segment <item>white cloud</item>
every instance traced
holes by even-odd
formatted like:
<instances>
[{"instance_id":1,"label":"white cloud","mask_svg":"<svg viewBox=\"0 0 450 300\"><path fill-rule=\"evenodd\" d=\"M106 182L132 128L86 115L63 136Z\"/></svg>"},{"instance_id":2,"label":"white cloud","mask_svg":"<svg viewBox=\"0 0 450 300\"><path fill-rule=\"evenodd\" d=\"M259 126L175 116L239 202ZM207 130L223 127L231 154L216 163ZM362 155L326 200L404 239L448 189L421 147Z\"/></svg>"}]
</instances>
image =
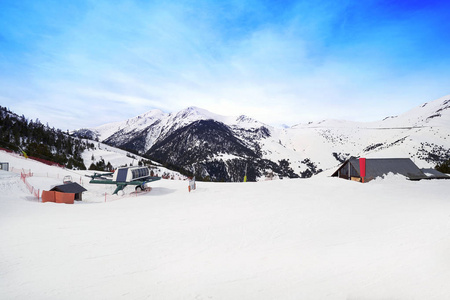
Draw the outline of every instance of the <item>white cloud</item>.
<instances>
[{"instance_id":1,"label":"white cloud","mask_svg":"<svg viewBox=\"0 0 450 300\"><path fill-rule=\"evenodd\" d=\"M168 112L194 105L225 115L245 114L264 122L275 124L292 124L327 118L358 120L374 120L395 113L449 93L448 86L449 71L445 68L424 70L411 67L400 69L394 57L381 44L379 35L367 46L362 34L352 43L348 40L341 44L333 39L334 27L349 6L322 5L300 2L290 10L272 12L260 2L232 4L202 3L195 6L182 2L139 3L134 1L90 1L84 10L54 34L49 34L37 43L37 50L26 57L30 69L20 68L23 76L9 77L1 73L0 90L5 103L21 110L17 113L29 113L59 127L72 129L126 119L156 107Z\"/></svg>"}]
</instances>

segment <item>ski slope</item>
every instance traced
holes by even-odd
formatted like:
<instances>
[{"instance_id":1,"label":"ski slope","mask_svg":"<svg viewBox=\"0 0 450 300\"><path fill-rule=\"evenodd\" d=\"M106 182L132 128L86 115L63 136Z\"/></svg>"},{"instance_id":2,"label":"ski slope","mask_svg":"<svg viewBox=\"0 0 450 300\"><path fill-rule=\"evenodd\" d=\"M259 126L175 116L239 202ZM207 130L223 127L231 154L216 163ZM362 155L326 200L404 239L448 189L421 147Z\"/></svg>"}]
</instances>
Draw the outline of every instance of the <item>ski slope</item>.
<instances>
[{"instance_id":1,"label":"ski slope","mask_svg":"<svg viewBox=\"0 0 450 300\"><path fill-rule=\"evenodd\" d=\"M364 184L333 178L320 174L309 179L284 180L249 183L197 183L197 190L188 194L186 180L163 180L153 183L152 192L134 197L130 194L104 202L105 186L83 184L89 191L83 194L83 200L72 205L37 202L29 193L17 173L0 171L0 294L3 299L449 299L450 295L450 180L412 182L394 175ZM0 151L0 161L9 161L12 166L31 170L36 175L29 179L38 188L47 189L53 184L62 184L62 179L43 175L71 173L74 177L81 174L23 159Z\"/></svg>"}]
</instances>

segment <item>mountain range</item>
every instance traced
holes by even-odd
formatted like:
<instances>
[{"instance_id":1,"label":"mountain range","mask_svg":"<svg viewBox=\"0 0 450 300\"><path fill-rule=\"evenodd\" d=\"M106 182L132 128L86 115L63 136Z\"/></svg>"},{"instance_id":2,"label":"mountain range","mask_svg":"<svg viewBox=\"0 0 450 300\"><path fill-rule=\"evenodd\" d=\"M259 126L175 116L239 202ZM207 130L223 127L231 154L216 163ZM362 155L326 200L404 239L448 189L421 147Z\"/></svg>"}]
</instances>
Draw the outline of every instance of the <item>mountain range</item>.
<instances>
[{"instance_id":1,"label":"mountain range","mask_svg":"<svg viewBox=\"0 0 450 300\"><path fill-rule=\"evenodd\" d=\"M431 167L450 158L450 95L421 105L397 116L392 116L376 122L356 122L337 120L327 120L296 125L288 128L277 128L243 115L235 117L222 116L197 107L190 107L175 113L165 113L160 110L154 110L124 121L107 124L94 128L76 130L73 134L77 136L97 140L112 146L132 151L149 157L164 164L177 167L204 179L219 181L242 181L245 175L251 180L260 180L267 177L301 177L306 178L325 170L332 169L351 156L370 157L409 157L420 167Z\"/></svg>"}]
</instances>

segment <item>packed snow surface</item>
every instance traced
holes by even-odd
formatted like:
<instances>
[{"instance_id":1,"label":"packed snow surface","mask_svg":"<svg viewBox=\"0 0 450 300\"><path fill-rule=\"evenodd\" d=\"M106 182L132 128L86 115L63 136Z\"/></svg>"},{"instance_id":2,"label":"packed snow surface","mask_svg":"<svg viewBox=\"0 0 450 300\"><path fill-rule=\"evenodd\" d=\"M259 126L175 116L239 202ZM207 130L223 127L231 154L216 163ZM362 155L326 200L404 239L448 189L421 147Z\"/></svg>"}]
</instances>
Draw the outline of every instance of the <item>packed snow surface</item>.
<instances>
[{"instance_id":1,"label":"packed snow surface","mask_svg":"<svg viewBox=\"0 0 450 300\"><path fill-rule=\"evenodd\" d=\"M88 190L83 196L83 201L72 205L36 202L16 173L0 171L0 294L2 299L450 299L450 181L442 180L413 182L394 175L365 184L319 175L309 179L283 180L252 183L197 183L197 190L188 194L187 181L163 180L153 183L151 192L136 196L129 195L133 188L127 187L125 197L104 199L105 186L82 183ZM10 156L0 151L0 159L25 169L31 168L35 175L29 179L36 188L49 189L51 185L63 183L61 178L42 174L76 174L69 171Z\"/></svg>"}]
</instances>

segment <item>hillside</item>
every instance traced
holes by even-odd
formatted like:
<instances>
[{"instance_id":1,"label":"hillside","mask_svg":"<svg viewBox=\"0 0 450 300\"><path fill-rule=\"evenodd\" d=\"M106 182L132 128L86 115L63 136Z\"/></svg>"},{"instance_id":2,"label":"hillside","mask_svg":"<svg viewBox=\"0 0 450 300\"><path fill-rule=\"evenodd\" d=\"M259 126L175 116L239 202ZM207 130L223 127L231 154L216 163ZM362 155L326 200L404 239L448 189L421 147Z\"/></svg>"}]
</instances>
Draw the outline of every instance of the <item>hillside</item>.
<instances>
[{"instance_id":1,"label":"hillside","mask_svg":"<svg viewBox=\"0 0 450 300\"><path fill-rule=\"evenodd\" d=\"M329 148L325 151L337 157L345 157L349 155L365 157L409 157L420 167L433 167L438 163L450 158L450 95L425 104L398 116L386 118L380 122L360 123L331 120L315 123L297 125L292 128L294 132L288 138L288 143L293 147L300 145L305 141L298 136L315 134L326 140L323 146ZM306 146L314 147L313 143ZM318 149L311 151L317 153Z\"/></svg>"},{"instance_id":2,"label":"hillside","mask_svg":"<svg viewBox=\"0 0 450 300\"><path fill-rule=\"evenodd\" d=\"M111 170L121 166L151 165L158 171L161 176L167 177L186 178L178 172L170 170L153 161L138 155L113 147L107 145L91 139L82 139L43 124L38 120L29 120L24 116L20 116L3 107L0 106L0 147L28 157L34 160L44 162L51 165L58 165L73 170L84 170L89 169L102 171Z\"/></svg>"},{"instance_id":3,"label":"hillside","mask_svg":"<svg viewBox=\"0 0 450 300\"><path fill-rule=\"evenodd\" d=\"M84 129L74 133L79 136L88 135L113 146L145 154L162 163L169 163L180 167L201 177L219 181L242 181L246 170L250 180L260 180L266 177L309 177L322 171L335 167L350 156L378 157L402 157L411 158L420 167L433 167L450 158L450 95L412 109L399 116L392 116L376 122L353 122L337 120L327 120L296 125L289 128L277 128L267 125L245 116L233 117L221 116L199 108L191 107L176 113L169 114L154 110L126 121L108 124L92 129Z\"/></svg>"},{"instance_id":4,"label":"hillside","mask_svg":"<svg viewBox=\"0 0 450 300\"><path fill-rule=\"evenodd\" d=\"M94 148L93 144L70 136L59 129L51 128L47 125L42 124L40 120L29 120L24 115L20 116L11 111L6 108L0 106L0 147L12 150L33 157L66 166L71 169L86 169L82 157L82 153L87 149Z\"/></svg>"}]
</instances>

